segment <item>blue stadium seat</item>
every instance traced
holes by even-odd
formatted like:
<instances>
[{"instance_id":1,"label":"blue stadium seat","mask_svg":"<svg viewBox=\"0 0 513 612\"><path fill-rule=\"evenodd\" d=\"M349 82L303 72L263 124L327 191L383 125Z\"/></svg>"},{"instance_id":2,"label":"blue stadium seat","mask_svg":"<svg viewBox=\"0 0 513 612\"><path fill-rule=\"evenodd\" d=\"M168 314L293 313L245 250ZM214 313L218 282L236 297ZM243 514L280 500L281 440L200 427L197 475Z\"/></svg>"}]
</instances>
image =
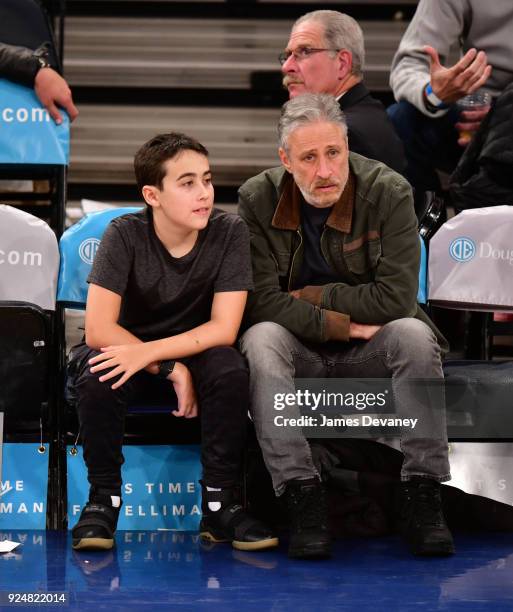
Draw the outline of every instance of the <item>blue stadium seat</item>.
<instances>
[{"instance_id":1,"label":"blue stadium seat","mask_svg":"<svg viewBox=\"0 0 513 612\"><path fill-rule=\"evenodd\" d=\"M61 392L60 381L60 331L59 318L56 309L56 294L59 256L56 236L46 222L16 208L0 204L0 411L5 417L5 440L16 442L38 442L38 446L30 445L27 449L29 462L31 452L47 453L46 443L54 439L56 434ZM51 479L48 491L48 525L55 527L56 506L55 481ZM10 527L16 527L20 523L13 523Z\"/></svg>"}]
</instances>

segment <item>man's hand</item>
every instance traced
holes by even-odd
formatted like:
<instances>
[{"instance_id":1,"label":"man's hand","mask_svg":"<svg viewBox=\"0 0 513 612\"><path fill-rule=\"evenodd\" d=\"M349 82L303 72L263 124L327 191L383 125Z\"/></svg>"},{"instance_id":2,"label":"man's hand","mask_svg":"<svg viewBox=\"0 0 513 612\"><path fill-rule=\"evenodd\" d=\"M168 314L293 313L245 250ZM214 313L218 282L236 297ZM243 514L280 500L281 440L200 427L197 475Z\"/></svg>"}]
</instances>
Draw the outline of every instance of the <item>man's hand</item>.
<instances>
[{"instance_id":1,"label":"man's hand","mask_svg":"<svg viewBox=\"0 0 513 612\"><path fill-rule=\"evenodd\" d=\"M198 409L196 396L192 378L189 370L183 363L177 362L168 378L172 383L178 399L178 410L173 411L172 414L177 417L193 418L198 415Z\"/></svg>"},{"instance_id":2,"label":"man's hand","mask_svg":"<svg viewBox=\"0 0 513 612\"><path fill-rule=\"evenodd\" d=\"M464 111L460 113L460 117L466 121L460 121L455 124L455 127L458 131L460 135L458 139L458 144L461 146L466 146L470 141L475 133L479 128L482 121L489 111L491 107L489 105L478 110L470 111Z\"/></svg>"},{"instance_id":3,"label":"man's hand","mask_svg":"<svg viewBox=\"0 0 513 612\"><path fill-rule=\"evenodd\" d=\"M430 59L430 81L434 94L445 103L452 103L483 86L491 74L492 67L487 62L487 57L484 51L478 51L474 48L470 49L453 67L446 68L441 65L438 52L432 47L426 45L423 49Z\"/></svg>"},{"instance_id":4,"label":"man's hand","mask_svg":"<svg viewBox=\"0 0 513 612\"><path fill-rule=\"evenodd\" d=\"M350 322L349 329L349 337L354 339L358 339L369 340L381 329L380 325L361 324L353 322Z\"/></svg>"},{"instance_id":5,"label":"man's hand","mask_svg":"<svg viewBox=\"0 0 513 612\"><path fill-rule=\"evenodd\" d=\"M101 383L120 375L120 379L112 385L112 389L117 389L136 373L145 368L154 362L154 358L152 348L149 343L139 343L133 344L103 347L101 349L102 353L94 357L89 360L90 369L91 373L96 373L111 368L109 372L98 377Z\"/></svg>"},{"instance_id":6,"label":"man's hand","mask_svg":"<svg viewBox=\"0 0 513 612\"><path fill-rule=\"evenodd\" d=\"M296 299L300 299L309 303L315 306L321 306L322 296L323 290L323 286L315 286L309 285L300 289L294 290L289 292L290 295Z\"/></svg>"},{"instance_id":7,"label":"man's hand","mask_svg":"<svg viewBox=\"0 0 513 612\"><path fill-rule=\"evenodd\" d=\"M62 117L58 110L58 106L64 108L72 122L78 115L78 110L74 104L72 98L72 93L67 83L56 71L51 68L41 68L37 73L35 78L34 85L35 92L41 103L48 111L57 124L62 124Z\"/></svg>"}]
</instances>

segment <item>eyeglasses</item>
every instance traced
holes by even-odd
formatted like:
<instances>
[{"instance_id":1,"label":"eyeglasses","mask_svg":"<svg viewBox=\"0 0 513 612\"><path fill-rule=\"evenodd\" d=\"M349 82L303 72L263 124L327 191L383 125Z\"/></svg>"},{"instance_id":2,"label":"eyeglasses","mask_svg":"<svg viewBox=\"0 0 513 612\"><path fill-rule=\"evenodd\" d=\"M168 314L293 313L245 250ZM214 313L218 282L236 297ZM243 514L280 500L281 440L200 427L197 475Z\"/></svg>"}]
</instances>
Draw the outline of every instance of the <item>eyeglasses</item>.
<instances>
[{"instance_id":1,"label":"eyeglasses","mask_svg":"<svg viewBox=\"0 0 513 612\"><path fill-rule=\"evenodd\" d=\"M285 51L281 53L277 58L282 66L290 57L292 55L294 56L295 60L299 62L307 58L316 53L325 51L332 52L337 52L341 49L329 48L318 48L302 47L294 51Z\"/></svg>"}]
</instances>

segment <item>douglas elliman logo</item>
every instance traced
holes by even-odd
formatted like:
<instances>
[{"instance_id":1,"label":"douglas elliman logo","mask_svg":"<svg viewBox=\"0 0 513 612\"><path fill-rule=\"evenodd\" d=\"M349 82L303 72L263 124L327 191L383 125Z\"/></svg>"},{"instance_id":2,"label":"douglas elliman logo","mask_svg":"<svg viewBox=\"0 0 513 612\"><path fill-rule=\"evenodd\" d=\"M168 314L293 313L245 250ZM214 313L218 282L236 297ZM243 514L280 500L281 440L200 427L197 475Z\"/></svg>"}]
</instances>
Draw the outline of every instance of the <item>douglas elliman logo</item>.
<instances>
[{"instance_id":1,"label":"douglas elliman logo","mask_svg":"<svg viewBox=\"0 0 513 612\"><path fill-rule=\"evenodd\" d=\"M476 250L476 246L473 240L467 237L461 237L452 241L449 247L449 252L451 257L455 260L459 262L465 262L471 260L475 256Z\"/></svg>"},{"instance_id":2,"label":"douglas elliman logo","mask_svg":"<svg viewBox=\"0 0 513 612\"><path fill-rule=\"evenodd\" d=\"M461 237L452 241L449 246L449 251L451 258L461 263L467 262L471 260L476 256L481 259L489 259L506 261L513 266L513 249L502 248L498 248L486 241L480 242L477 247L475 243L471 238L465 237Z\"/></svg>"}]
</instances>

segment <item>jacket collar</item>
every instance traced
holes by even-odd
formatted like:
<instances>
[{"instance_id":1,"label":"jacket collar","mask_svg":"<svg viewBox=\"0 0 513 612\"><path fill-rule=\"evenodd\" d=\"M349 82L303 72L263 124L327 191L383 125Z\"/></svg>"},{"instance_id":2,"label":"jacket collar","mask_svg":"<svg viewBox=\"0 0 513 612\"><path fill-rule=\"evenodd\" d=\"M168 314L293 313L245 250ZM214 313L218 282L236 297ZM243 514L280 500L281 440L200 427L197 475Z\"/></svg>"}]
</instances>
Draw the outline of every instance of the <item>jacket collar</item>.
<instances>
[{"instance_id":1,"label":"jacket collar","mask_svg":"<svg viewBox=\"0 0 513 612\"><path fill-rule=\"evenodd\" d=\"M290 230L294 231L298 229L301 223L301 204L303 197L299 189L293 179L292 175L287 173L284 181L283 190L275 211L272 221L272 226L278 229ZM356 179L350 167L349 172L348 180L339 200L335 204L327 220L326 225L341 232L350 233L355 199L355 187Z\"/></svg>"},{"instance_id":2,"label":"jacket collar","mask_svg":"<svg viewBox=\"0 0 513 612\"><path fill-rule=\"evenodd\" d=\"M370 92L362 81L360 81L344 93L339 99L339 103L342 110L344 110L362 101L362 99L368 96Z\"/></svg>"}]
</instances>

